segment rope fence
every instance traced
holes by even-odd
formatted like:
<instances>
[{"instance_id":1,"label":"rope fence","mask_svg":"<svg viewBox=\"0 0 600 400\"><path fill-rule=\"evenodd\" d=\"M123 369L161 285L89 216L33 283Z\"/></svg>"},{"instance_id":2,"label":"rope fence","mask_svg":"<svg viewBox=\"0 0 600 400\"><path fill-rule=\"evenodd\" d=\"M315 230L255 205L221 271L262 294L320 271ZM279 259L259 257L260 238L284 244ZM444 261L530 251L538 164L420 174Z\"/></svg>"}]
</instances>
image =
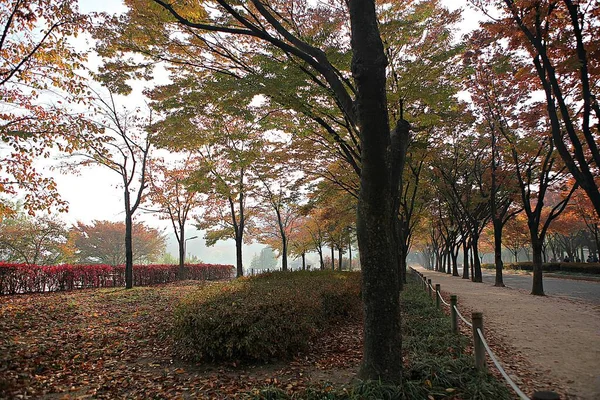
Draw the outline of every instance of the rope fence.
<instances>
[{"instance_id":1,"label":"rope fence","mask_svg":"<svg viewBox=\"0 0 600 400\"><path fill-rule=\"evenodd\" d=\"M548 391L535 391L531 399L525 395L509 376L485 340L483 326L483 314L479 312L472 312L471 323L461 314L457 306L457 295L450 295L450 303L446 303L441 294L440 283L433 286L431 280L415 269L409 268L422 280L423 289L428 291L430 297L433 297L433 291L435 291L435 299L437 307L441 309L441 303L450 308L451 316L451 328L453 333L458 333L458 320L460 319L463 323L472 328L476 368L481 370L485 369L485 354L487 353L495 366L503 377L521 400L559 400L560 398L556 393Z\"/></svg>"}]
</instances>

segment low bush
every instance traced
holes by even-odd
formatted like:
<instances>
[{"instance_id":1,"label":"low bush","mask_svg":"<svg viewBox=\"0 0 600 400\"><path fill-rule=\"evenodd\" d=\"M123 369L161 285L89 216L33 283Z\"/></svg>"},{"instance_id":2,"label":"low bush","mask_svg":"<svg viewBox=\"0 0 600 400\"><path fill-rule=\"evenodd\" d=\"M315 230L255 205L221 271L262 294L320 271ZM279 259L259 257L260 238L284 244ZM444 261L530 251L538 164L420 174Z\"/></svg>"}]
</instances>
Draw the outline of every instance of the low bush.
<instances>
[{"instance_id":1,"label":"low bush","mask_svg":"<svg viewBox=\"0 0 600 400\"><path fill-rule=\"evenodd\" d=\"M125 266L114 266L99 264L88 265L72 264L66 264L45 266L37 265L5 263L0 262L0 295L71 290L83 288L92 288L124 286L125 278ZM149 265L134 265L133 270L134 286L144 286L172 282L177 280L178 265L151 264ZM204 264L190 264L185 266L187 279L205 280L228 279L234 275L234 267L230 265Z\"/></svg>"},{"instance_id":2,"label":"low bush","mask_svg":"<svg viewBox=\"0 0 600 400\"><path fill-rule=\"evenodd\" d=\"M320 333L322 329L340 320L359 317L361 308L359 275L355 273L309 272L277 272L255 277L239 279L235 282L204 288L183 301L176 310L174 334L179 354L185 358L195 360L230 360L263 361L288 358L307 348L311 339Z\"/></svg>"},{"instance_id":3,"label":"low bush","mask_svg":"<svg viewBox=\"0 0 600 400\"><path fill-rule=\"evenodd\" d=\"M600 274L600 263L564 262L555 262L551 263L542 263L542 272L570 272L592 274ZM533 271L533 262L519 262L517 263L504 263L503 268L507 270L514 270ZM495 269L495 264L482 264L482 268L489 269Z\"/></svg>"}]
</instances>

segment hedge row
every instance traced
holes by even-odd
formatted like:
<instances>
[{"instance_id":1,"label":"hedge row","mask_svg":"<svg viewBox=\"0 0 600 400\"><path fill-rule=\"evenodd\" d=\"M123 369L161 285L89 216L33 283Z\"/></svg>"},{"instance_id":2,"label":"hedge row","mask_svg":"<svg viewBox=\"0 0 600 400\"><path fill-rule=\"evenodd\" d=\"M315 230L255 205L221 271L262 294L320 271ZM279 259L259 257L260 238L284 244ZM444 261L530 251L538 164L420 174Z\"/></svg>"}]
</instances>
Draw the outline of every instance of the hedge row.
<instances>
[{"instance_id":1,"label":"hedge row","mask_svg":"<svg viewBox=\"0 0 600 400\"><path fill-rule=\"evenodd\" d=\"M68 264L46 266L36 265L4 263L0 262L0 295L71 290L85 288L118 287L125 285L125 265L113 266L101 264L88 265ZM133 280L134 286L144 286L172 282L178 279L178 265L153 264L149 265L133 265ZM233 265L203 264L186 264L186 278L196 280L210 280L229 279L233 277L235 271Z\"/></svg>"},{"instance_id":2,"label":"hedge row","mask_svg":"<svg viewBox=\"0 0 600 400\"><path fill-rule=\"evenodd\" d=\"M568 272L592 274L600 274L600 263L596 263L556 262L551 263L542 263L542 270L545 272ZM533 262L519 262L517 263L505 263L503 268L509 270L516 270L533 271ZM483 264L482 267L488 269L495 269L495 264Z\"/></svg>"}]
</instances>

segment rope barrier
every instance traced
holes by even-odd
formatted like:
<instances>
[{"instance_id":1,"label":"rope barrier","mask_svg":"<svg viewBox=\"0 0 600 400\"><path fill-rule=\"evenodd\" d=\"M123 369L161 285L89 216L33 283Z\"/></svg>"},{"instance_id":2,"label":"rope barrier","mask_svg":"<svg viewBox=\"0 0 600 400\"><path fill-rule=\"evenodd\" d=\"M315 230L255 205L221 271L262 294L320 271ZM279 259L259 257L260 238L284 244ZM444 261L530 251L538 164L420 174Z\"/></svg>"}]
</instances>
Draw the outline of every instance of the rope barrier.
<instances>
[{"instance_id":1,"label":"rope barrier","mask_svg":"<svg viewBox=\"0 0 600 400\"><path fill-rule=\"evenodd\" d=\"M454 308L457 314L464 323L470 327L474 326L471 323L463 317L456 306L454 306Z\"/></svg>"},{"instance_id":2,"label":"rope barrier","mask_svg":"<svg viewBox=\"0 0 600 400\"><path fill-rule=\"evenodd\" d=\"M505 371L493 353L489 346L485 340L484 336L480 329L477 329L477 333L481 340L488 354L498 370L509 384L515 392L516 392L520 399L525 400L530 400L518 387L512 380Z\"/></svg>"},{"instance_id":3,"label":"rope barrier","mask_svg":"<svg viewBox=\"0 0 600 400\"><path fill-rule=\"evenodd\" d=\"M442 302L444 304L449 307L450 305L450 304L446 302L443 298L441 294L441 292L438 292L437 294L438 296Z\"/></svg>"}]
</instances>

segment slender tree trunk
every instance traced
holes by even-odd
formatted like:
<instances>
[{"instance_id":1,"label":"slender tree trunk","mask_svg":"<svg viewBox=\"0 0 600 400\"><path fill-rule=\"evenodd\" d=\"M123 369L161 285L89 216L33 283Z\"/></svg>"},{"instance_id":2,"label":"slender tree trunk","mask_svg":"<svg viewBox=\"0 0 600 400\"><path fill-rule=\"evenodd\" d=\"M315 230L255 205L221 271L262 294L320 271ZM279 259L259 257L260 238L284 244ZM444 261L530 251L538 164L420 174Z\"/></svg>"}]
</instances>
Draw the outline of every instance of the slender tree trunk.
<instances>
[{"instance_id":1,"label":"slender tree trunk","mask_svg":"<svg viewBox=\"0 0 600 400\"><path fill-rule=\"evenodd\" d=\"M495 270L495 286L500 287L504 287L503 278L503 272L502 249L502 221L494 217L493 223L494 229L494 248Z\"/></svg>"},{"instance_id":2,"label":"slender tree trunk","mask_svg":"<svg viewBox=\"0 0 600 400\"><path fill-rule=\"evenodd\" d=\"M463 273L462 278L465 279L469 279L469 247L466 239L463 239Z\"/></svg>"},{"instance_id":3,"label":"slender tree trunk","mask_svg":"<svg viewBox=\"0 0 600 400\"><path fill-rule=\"evenodd\" d=\"M236 235L235 239L236 249L236 275L238 278L243 276L244 275L243 270L243 237L240 235Z\"/></svg>"},{"instance_id":4,"label":"slender tree trunk","mask_svg":"<svg viewBox=\"0 0 600 400\"><path fill-rule=\"evenodd\" d=\"M348 247L349 255L349 271L351 271L353 270L352 265L352 244L350 240Z\"/></svg>"},{"instance_id":5,"label":"slender tree trunk","mask_svg":"<svg viewBox=\"0 0 600 400\"><path fill-rule=\"evenodd\" d=\"M185 244L184 240L183 231L181 231L181 236L178 240L179 264L179 269L178 271L179 279L185 279Z\"/></svg>"},{"instance_id":6,"label":"slender tree trunk","mask_svg":"<svg viewBox=\"0 0 600 400\"><path fill-rule=\"evenodd\" d=\"M343 266L342 263L343 259L342 246L338 247L338 270L341 271L343 270Z\"/></svg>"},{"instance_id":7,"label":"slender tree trunk","mask_svg":"<svg viewBox=\"0 0 600 400\"><path fill-rule=\"evenodd\" d=\"M458 269L458 256L459 246L456 246L455 249L457 250L452 252L452 275L455 276L459 276Z\"/></svg>"},{"instance_id":8,"label":"slender tree trunk","mask_svg":"<svg viewBox=\"0 0 600 400\"><path fill-rule=\"evenodd\" d=\"M326 269L325 268L323 256L323 249L321 245L320 244L317 248L318 254L319 254L320 268L322 270Z\"/></svg>"},{"instance_id":9,"label":"slender tree trunk","mask_svg":"<svg viewBox=\"0 0 600 400\"><path fill-rule=\"evenodd\" d=\"M332 243L331 248L331 268L334 272L335 270L335 258L334 247Z\"/></svg>"},{"instance_id":10,"label":"slender tree trunk","mask_svg":"<svg viewBox=\"0 0 600 400\"><path fill-rule=\"evenodd\" d=\"M306 269L306 259L304 251L301 256L302 258L302 270L305 271Z\"/></svg>"},{"instance_id":11,"label":"slender tree trunk","mask_svg":"<svg viewBox=\"0 0 600 400\"><path fill-rule=\"evenodd\" d=\"M542 241L536 237L534 238L532 233L533 266L533 272L532 295L539 295L543 297L544 293L542 275Z\"/></svg>"},{"instance_id":12,"label":"slender tree trunk","mask_svg":"<svg viewBox=\"0 0 600 400\"><path fill-rule=\"evenodd\" d=\"M125 281L126 289L130 289L133 288L133 254L132 231L133 227L132 216L130 209L130 202L129 193L126 188L125 193L125 253L126 257L125 268Z\"/></svg>"},{"instance_id":13,"label":"slender tree trunk","mask_svg":"<svg viewBox=\"0 0 600 400\"><path fill-rule=\"evenodd\" d=\"M385 73L387 61L378 28L374 0L349 0L349 9L351 18L352 72L357 88L356 108L360 125L361 153L361 164L360 188L357 211L357 231L362 269L362 287L364 310L364 325L363 358L359 375L364 380L381 381L387 383L400 383L402 376L401 334L398 267L394 236L394 221L397 211L393 209L393 197L391 179L392 174L387 157L391 143L388 116Z\"/></svg>"},{"instance_id":14,"label":"slender tree trunk","mask_svg":"<svg viewBox=\"0 0 600 400\"><path fill-rule=\"evenodd\" d=\"M472 240L472 245L473 261L474 277L473 281L476 282L482 282L482 277L481 264L478 251L478 241L479 237L475 236Z\"/></svg>"},{"instance_id":15,"label":"slender tree trunk","mask_svg":"<svg viewBox=\"0 0 600 400\"><path fill-rule=\"evenodd\" d=\"M288 269L287 256L287 238L285 235L281 235L283 236L282 241L282 271L287 271Z\"/></svg>"}]
</instances>

